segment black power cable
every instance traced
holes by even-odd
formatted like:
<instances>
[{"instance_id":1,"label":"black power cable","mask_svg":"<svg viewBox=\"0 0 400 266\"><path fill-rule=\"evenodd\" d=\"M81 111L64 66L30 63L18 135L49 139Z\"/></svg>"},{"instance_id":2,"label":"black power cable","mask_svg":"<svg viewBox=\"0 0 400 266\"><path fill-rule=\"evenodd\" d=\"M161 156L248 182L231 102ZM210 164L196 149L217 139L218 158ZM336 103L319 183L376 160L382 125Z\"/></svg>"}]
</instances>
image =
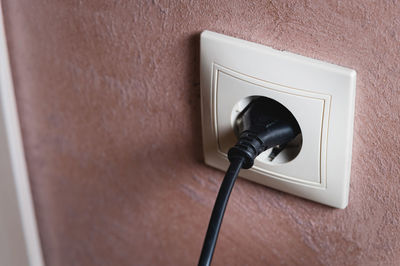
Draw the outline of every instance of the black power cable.
<instances>
[{"instance_id":1,"label":"black power cable","mask_svg":"<svg viewBox=\"0 0 400 266\"><path fill-rule=\"evenodd\" d=\"M296 137L300 132L300 128L296 120L289 110L279 103L274 100L264 97L260 97L250 103L241 114L238 119L238 123L239 141L228 151L228 157L230 165L226 173L220 188L212 213L203 246L199 261L199 266L206 266L210 265L216 244L220 228L231 191L241 168L247 169L252 167L255 159L259 154L269 148L279 145L284 145Z\"/></svg>"},{"instance_id":2,"label":"black power cable","mask_svg":"<svg viewBox=\"0 0 400 266\"><path fill-rule=\"evenodd\" d=\"M212 257L215 247L218 235L225 211L229 198L231 192L237 177L244 161L244 158L235 158L231 163L226 173L220 188L213 210L211 216L209 224L204 242L199 262L199 265L210 265Z\"/></svg>"}]
</instances>

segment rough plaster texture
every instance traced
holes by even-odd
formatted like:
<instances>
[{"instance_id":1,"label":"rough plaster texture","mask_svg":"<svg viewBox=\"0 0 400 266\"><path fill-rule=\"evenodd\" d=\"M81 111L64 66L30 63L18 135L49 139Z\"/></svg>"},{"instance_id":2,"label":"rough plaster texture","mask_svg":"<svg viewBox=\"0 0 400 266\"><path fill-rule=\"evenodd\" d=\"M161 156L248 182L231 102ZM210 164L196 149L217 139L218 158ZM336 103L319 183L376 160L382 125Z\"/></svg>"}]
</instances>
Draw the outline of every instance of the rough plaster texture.
<instances>
[{"instance_id":1,"label":"rough plaster texture","mask_svg":"<svg viewBox=\"0 0 400 266\"><path fill-rule=\"evenodd\" d=\"M214 265L399 265L400 261L399 122L400 50L400 4L395 1L240 1L235 0L183 1L131 1L89 0L85 1L3 0L12 65L30 175L45 258L48 265L196 265L211 210L223 173L204 165L202 161L199 91L199 32L208 29L356 69L358 77L350 202L346 210L337 210L291 196L239 179L230 200L214 259Z\"/></svg>"}]
</instances>

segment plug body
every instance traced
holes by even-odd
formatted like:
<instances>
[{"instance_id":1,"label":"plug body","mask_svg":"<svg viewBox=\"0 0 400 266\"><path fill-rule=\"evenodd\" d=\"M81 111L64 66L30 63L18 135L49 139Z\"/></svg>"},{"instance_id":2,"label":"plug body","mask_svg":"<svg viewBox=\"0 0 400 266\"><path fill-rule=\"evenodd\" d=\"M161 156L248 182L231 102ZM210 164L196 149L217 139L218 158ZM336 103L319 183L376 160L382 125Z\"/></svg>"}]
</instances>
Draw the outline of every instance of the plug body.
<instances>
[{"instance_id":1,"label":"plug body","mask_svg":"<svg viewBox=\"0 0 400 266\"><path fill-rule=\"evenodd\" d=\"M245 158L242 168L248 169L252 167L254 163L254 159L265 150L275 146L285 144L295 138L300 132L300 128L295 118L289 110L281 104L274 100L264 97L259 97L252 101L242 112L239 116L236 122L237 132L239 139L235 146L230 149L228 153L228 157L230 161L239 157Z\"/></svg>"}]
</instances>

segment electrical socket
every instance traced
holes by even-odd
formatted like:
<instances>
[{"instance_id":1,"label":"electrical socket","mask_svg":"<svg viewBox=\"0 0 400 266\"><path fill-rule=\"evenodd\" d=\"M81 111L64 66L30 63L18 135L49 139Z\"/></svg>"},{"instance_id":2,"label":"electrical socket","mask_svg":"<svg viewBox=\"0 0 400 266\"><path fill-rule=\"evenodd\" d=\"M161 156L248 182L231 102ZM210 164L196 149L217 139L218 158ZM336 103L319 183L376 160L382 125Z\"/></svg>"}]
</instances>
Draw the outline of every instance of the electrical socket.
<instances>
[{"instance_id":1,"label":"electrical socket","mask_svg":"<svg viewBox=\"0 0 400 266\"><path fill-rule=\"evenodd\" d=\"M286 52L278 51L268 47L212 32L206 31L201 34L201 88L204 155L206 163L225 171L229 164L226 156L228 149L234 145L237 140L234 133L234 126L237 116L253 97L263 96L273 99L284 105L295 117L301 128L301 135L271 161L270 150L263 153L255 160L254 166L250 169L241 171L240 176L264 185L302 197L338 208L347 207L350 174L356 74L354 70L349 69Z\"/></svg>"}]
</instances>

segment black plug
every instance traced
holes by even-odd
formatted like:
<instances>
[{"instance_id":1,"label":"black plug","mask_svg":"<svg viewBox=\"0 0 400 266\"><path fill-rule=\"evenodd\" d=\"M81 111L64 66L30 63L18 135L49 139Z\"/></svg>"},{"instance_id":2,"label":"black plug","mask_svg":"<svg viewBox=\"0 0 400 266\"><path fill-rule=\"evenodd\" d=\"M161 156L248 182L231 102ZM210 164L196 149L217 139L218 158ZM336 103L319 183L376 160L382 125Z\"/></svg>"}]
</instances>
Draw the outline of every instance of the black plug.
<instances>
[{"instance_id":1,"label":"black plug","mask_svg":"<svg viewBox=\"0 0 400 266\"><path fill-rule=\"evenodd\" d=\"M237 177L241 168L247 169L252 167L255 158L261 153L267 149L278 145L282 148L288 142L293 139L301 132L298 123L289 110L279 103L274 100L264 97L260 97L251 102L240 115L238 121L238 127L239 139L236 145L229 150L228 155L230 166L226 173L218 194L211 216L199 261L199 266L209 266L211 262L218 236L223 217L229 197Z\"/></svg>"},{"instance_id":2,"label":"black plug","mask_svg":"<svg viewBox=\"0 0 400 266\"><path fill-rule=\"evenodd\" d=\"M290 111L281 104L274 100L264 97L259 97L251 102L242 112L238 118L238 123L237 123L239 139L235 146L230 149L228 153L229 162L231 162L236 158L244 158L244 162L242 168L247 169L252 167L254 163L254 159L262 152L272 147L279 145L283 145L295 138L300 132L300 128L296 120Z\"/></svg>"}]
</instances>

